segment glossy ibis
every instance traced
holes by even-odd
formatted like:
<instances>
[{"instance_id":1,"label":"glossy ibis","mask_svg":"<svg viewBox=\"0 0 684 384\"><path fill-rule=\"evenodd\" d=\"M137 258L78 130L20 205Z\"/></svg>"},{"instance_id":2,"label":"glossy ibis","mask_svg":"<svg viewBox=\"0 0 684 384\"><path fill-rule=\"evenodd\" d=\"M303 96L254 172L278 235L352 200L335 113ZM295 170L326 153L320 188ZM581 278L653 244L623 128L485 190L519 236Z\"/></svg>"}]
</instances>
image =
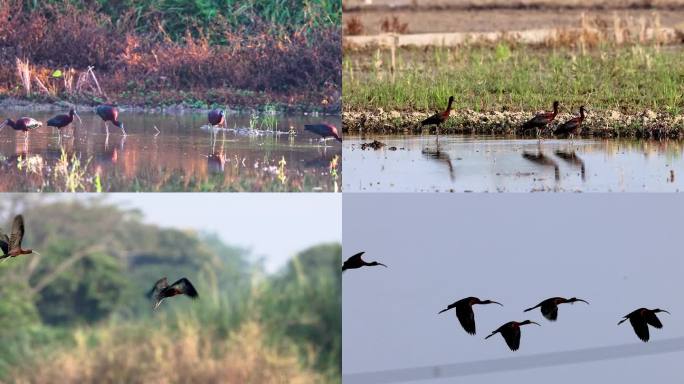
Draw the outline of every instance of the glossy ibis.
<instances>
[{"instance_id":1,"label":"glossy ibis","mask_svg":"<svg viewBox=\"0 0 684 384\"><path fill-rule=\"evenodd\" d=\"M123 136L127 136L124 126L123 122L118 119L119 111L117 107L112 105L106 104L101 104L96 109L96 113L104 122L107 134L109 135L108 127L107 123L110 122L121 129Z\"/></svg>"},{"instance_id":2,"label":"glossy ibis","mask_svg":"<svg viewBox=\"0 0 684 384\"><path fill-rule=\"evenodd\" d=\"M326 143L330 139L334 139L342 143L342 138L339 136L337 128L333 125L326 123L321 123L319 124L308 124L304 126L305 130L321 136L323 142Z\"/></svg>"},{"instance_id":3,"label":"glossy ibis","mask_svg":"<svg viewBox=\"0 0 684 384\"><path fill-rule=\"evenodd\" d=\"M25 138L28 138L28 134L29 132L42 126L42 123L30 117L22 117L14 121L12 119L8 119L0 126L0 130L7 125L18 131L25 131Z\"/></svg>"},{"instance_id":4,"label":"glossy ibis","mask_svg":"<svg viewBox=\"0 0 684 384\"><path fill-rule=\"evenodd\" d=\"M660 330L663 326L661 322L655 314L662 312L670 314L668 311L660 309L654 309L640 308L636 310L624 316L624 318L617 324L619 325L628 320L629 320L637 336L644 342L648 342L650 337L649 333L648 324Z\"/></svg>"},{"instance_id":5,"label":"glossy ibis","mask_svg":"<svg viewBox=\"0 0 684 384\"><path fill-rule=\"evenodd\" d=\"M5 259L9 257L16 257L20 255L30 254L32 253L39 254L31 249L22 249L21 246L25 230L23 217L21 214L14 217L11 233L9 237L7 235L0 232L0 248L4 254L0 258L1 259Z\"/></svg>"},{"instance_id":6,"label":"glossy ibis","mask_svg":"<svg viewBox=\"0 0 684 384\"><path fill-rule=\"evenodd\" d=\"M580 106L580 116L575 117L569 120L561 125L554 131L554 135L563 136L568 136L573 137L580 134L582 129L581 126L582 123L585 118L585 113L586 111L584 106Z\"/></svg>"},{"instance_id":7,"label":"glossy ibis","mask_svg":"<svg viewBox=\"0 0 684 384\"><path fill-rule=\"evenodd\" d=\"M476 329L474 313L472 306L476 304L496 304L504 306L498 302L489 300L483 301L476 297L467 297L451 304L446 308L437 313L440 314L453 308L455 308L456 316L465 331L472 335L476 335Z\"/></svg>"},{"instance_id":8,"label":"glossy ibis","mask_svg":"<svg viewBox=\"0 0 684 384\"><path fill-rule=\"evenodd\" d=\"M388 267L383 264L376 261L371 262L367 262L362 259L362 255L366 252L360 252L350 257L344 262L342 267L342 271L349 269L356 269L360 268L364 266L375 266L380 265L386 267Z\"/></svg>"},{"instance_id":9,"label":"glossy ibis","mask_svg":"<svg viewBox=\"0 0 684 384\"><path fill-rule=\"evenodd\" d=\"M154 301L154 310L158 307L165 298L184 294L193 299L198 298L198 293L190 281L186 278L181 278L169 286L166 276L155 282L155 285L146 296Z\"/></svg>"},{"instance_id":10,"label":"glossy ibis","mask_svg":"<svg viewBox=\"0 0 684 384\"><path fill-rule=\"evenodd\" d=\"M543 301L535 306L524 310L524 312L528 312L535 309L539 307L543 316L550 321L556 321L558 314L558 305L565 303L583 302L589 304L587 301L573 297L569 299L567 299L560 297L553 297Z\"/></svg>"},{"instance_id":11,"label":"glossy ibis","mask_svg":"<svg viewBox=\"0 0 684 384\"><path fill-rule=\"evenodd\" d=\"M484 339L487 339L497 333L501 334L509 348L513 351L518 350L520 345L521 332L520 327L524 325L531 324L541 325L530 320L526 320L521 322L513 321L504 324L489 335Z\"/></svg>"},{"instance_id":12,"label":"glossy ibis","mask_svg":"<svg viewBox=\"0 0 684 384\"><path fill-rule=\"evenodd\" d=\"M215 126L220 125L224 125L224 127L226 122L225 117L225 111L221 109L214 109L208 112L208 121L210 125Z\"/></svg>"},{"instance_id":13,"label":"glossy ibis","mask_svg":"<svg viewBox=\"0 0 684 384\"><path fill-rule=\"evenodd\" d=\"M421 122L421 127L423 126L436 125L437 140L439 135L439 126L443 123L450 117L450 113L452 109L452 105L454 100L454 96L450 96L448 100L448 104L446 109L442 112L438 112L422 121Z\"/></svg>"},{"instance_id":14,"label":"glossy ibis","mask_svg":"<svg viewBox=\"0 0 684 384\"><path fill-rule=\"evenodd\" d=\"M61 114L56 116L52 118L47 121L47 127L55 127L59 129L61 134L61 129L67 126L72 123L75 115L82 123L79 115L75 111L72 107L67 114Z\"/></svg>"},{"instance_id":15,"label":"glossy ibis","mask_svg":"<svg viewBox=\"0 0 684 384\"><path fill-rule=\"evenodd\" d=\"M553 105L553 110L549 112L541 112L537 114L531 119L525 122L522 126L523 132L531 129L536 129L537 136L539 136L542 129L543 129L554 120L558 112L559 102L554 100Z\"/></svg>"}]
</instances>

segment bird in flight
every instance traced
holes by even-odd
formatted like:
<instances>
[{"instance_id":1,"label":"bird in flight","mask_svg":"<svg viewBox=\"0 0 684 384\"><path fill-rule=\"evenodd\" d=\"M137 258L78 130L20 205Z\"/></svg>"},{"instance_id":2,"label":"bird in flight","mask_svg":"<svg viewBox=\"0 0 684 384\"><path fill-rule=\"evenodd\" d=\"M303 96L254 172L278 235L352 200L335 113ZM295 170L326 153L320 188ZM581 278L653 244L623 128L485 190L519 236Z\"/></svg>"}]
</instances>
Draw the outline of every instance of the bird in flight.
<instances>
[{"instance_id":1,"label":"bird in flight","mask_svg":"<svg viewBox=\"0 0 684 384\"><path fill-rule=\"evenodd\" d=\"M556 321L558 316L558 305L565 303L583 302L589 304L587 301L573 297L569 299L567 299L560 297L553 297L543 301L535 306L524 310L524 312L528 312L535 309L539 307L543 316L550 321Z\"/></svg>"},{"instance_id":2,"label":"bird in flight","mask_svg":"<svg viewBox=\"0 0 684 384\"><path fill-rule=\"evenodd\" d=\"M349 269L355 269L360 268L364 266L375 266L380 265L386 267L388 267L383 264L376 261L371 262L367 262L362 259L362 255L366 252L360 252L350 257L344 262L342 267L342 271Z\"/></svg>"},{"instance_id":3,"label":"bird in flight","mask_svg":"<svg viewBox=\"0 0 684 384\"><path fill-rule=\"evenodd\" d=\"M530 320L526 320L521 322L513 321L504 324L489 335L485 339L489 338L497 333L501 334L509 348L513 351L518 350L520 345L521 331L520 326L530 324L535 324L539 326L539 324Z\"/></svg>"},{"instance_id":4,"label":"bird in flight","mask_svg":"<svg viewBox=\"0 0 684 384\"><path fill-rule=\"evenodd\" d=\"M456 316L465 331L472 335L476 335L476 329L474 313L472 306L476 304L496 304L503 306L501 303L489 300L481 300L476 297L467 297L451 304L446 308L437 313L440 314L453 308L455 308Z\"/></svg>"},{"instance_id":5,"label":"bird in flight","mask_svg":"<svg viewBox=\"0 0 684 384\"><path fill-rule=\"evenodd\" d=\"M147 296L154 301L154 310L158 307L165 298L183 294L188 296L193 299L198 298L198 293L190 281L184 277L169 285L166 277L163 277L155 283L154 287L149 292Z\"/></svg>"},{"instance_id":6,"label":"bird in flight","mask_svg":"<svg viewBox=\"0 0 684 384\"><path fill-rule=\"evenodd\" d=\"M4 261L11 257L16 257L20 255L30 254L34 253L39 255L39 253L30 249L22 249L21 245L24 235L25 229L23 215L18 215L14 217L11 233L9 237L0 231L0 248L3 253L0 257Z\"/></svg>"},{"instance_id":7,"label":"bird in flight","mask_svg":"<svg viewBox=\"0 0 684 384\"><path fill-rule=\"evenodd\" d=\"M617 324L619 325L628 320L629 320L637 336L644 342L649 341L650 336L648 326L653 326L654 328L661 329L663 325L656 314L662 312L670 314L668 311L656 308L656 309L640 308L624 316L622 320Z\"/></svg>"}]
</instances>

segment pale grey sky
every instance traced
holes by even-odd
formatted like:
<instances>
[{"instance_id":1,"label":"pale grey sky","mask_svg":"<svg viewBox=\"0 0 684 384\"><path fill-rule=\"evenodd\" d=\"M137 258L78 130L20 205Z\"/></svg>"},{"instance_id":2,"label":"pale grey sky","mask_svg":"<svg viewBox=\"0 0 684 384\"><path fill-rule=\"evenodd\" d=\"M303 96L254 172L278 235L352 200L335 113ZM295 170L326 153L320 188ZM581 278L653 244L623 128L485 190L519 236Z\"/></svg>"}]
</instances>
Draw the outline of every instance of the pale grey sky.
<instances>
[{"instance_id":1,"label":"pale grey sky","mask_svg":"<svg viewBox=\"0 0 684 384\"><path fill-rule=\"evenodd\" d=\"M144 213L146 222L162 226L217 233L227 244L246 247L252 250L256 256L264 256L267 271L272 272L281 266L298 251L323 242L341 242L341 194L285 193L147 193L143 194L125 193L107 194L109 202L120 204L123 207L138 208ZM87 199L86 193L76 195L61 195L66 198Z\"/></svg>"},{"instance_id":2,"label":"pale grey sky","mask_svg":"<svg viewBox=\"0 0 684 384\"><path fill-rule=\"evenodd\" d=\"M684 216L684 197L673 195L640 194L542 195L518 194L490 195L478 194L345 194L343 206L344 258L363 250L367 261L380 261L390 266L347 271L343 277L343 374L428 366L630 344L642 345L628 323L616 326L622 316L640 307L668 309L673 315L660 314L664 329L651 331L652 342L684 337L684 303L682 299L684 260L681 253L681 221ZM537 369L427 381L480 383L503 382L554 383L601 382L677 382L682 378L680 365L684 352ZM475 307L477 336L466 335L452 312L436 313L458 299L469 296L500 301L505 306L488 305ZM523 326L520 351L510 352L499 334L485 341L484 337L508 320L535 320L543 326ZM523 313L524 309L552 296L580 297L592 304L560 305L558 322L550 323L538 311Z\"/></svg>"}]
</instances>

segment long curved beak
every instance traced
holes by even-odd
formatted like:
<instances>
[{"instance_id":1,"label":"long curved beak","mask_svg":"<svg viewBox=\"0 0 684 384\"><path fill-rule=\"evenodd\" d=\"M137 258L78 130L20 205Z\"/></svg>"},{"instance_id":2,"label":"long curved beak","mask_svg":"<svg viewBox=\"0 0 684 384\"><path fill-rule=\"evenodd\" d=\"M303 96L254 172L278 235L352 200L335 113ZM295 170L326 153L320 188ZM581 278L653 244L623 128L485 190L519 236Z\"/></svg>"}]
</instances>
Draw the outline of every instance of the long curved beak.
<instances>
[{"instance_id":1,"label":"long curved beak","mask_svg":"<svg viewBox=\"0 0 684 384\"><path fill-rule=\"evenodd\" d=\"M575 301L582 302L583 302L589 305L589 302L586 301L582 299L578 299Z\"/></svg>"},{"instance_id":2,"label":"long curved beak","mask_svg":"<svg viewBox=\"0 0 684 384\"><path fill-rule=\"evenodd\" d=\"M380 263L377 264L383 266L387 268L387 265Z\"/></svg>"},{"instance_id":3,"label":"long curved beak","mask_svg":"<svg viewBox=\"0 0 684 384\"><path fill-rule=\"evenodd\" d=\"M662 310L659 312L663 312L671 315L670 312L669 312L666 310Z\"/></svg>"},{"instance_id":4,"label":"long curved beak","mask_svg":"<svg viewBox=\"0 0 684 384\"><path fill-rule=\"evenodd\" d=\"M82 127L83 123L82 120L77 112L74 111L74 114L78 119Z\"/></svg>"},{"instance_id":5,"label":"long curved beak","mask_svg":"<svg viewBox=\"0 0 684 384\"><path fill-rule=\"evenodd\" d=\"M530 321L530 324L535 324L539 326L542 326L540 324L533 321Z\"/></svg>"},{"instance_id":6,"label":"long curved beak","mask_svg":"<svg viewBox=\"0 0 684 384\"><path fill-rule=\"evenodd\" d=\"M490 303L493 304L497 304L503 307L503 304L499 303L500 302L492 301L490 299Z\"/></svg>"}]
</instances>

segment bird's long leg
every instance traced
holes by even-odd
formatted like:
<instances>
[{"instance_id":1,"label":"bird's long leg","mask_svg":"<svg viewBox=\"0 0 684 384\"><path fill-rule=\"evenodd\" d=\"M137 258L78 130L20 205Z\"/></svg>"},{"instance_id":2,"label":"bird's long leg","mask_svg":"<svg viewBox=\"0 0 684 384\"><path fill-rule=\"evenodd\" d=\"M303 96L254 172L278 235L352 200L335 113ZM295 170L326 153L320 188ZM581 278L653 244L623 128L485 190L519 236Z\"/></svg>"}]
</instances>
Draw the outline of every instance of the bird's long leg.
<instances>
[{"instance_id":1,"label":"bird's long leg","mask_svg":"<svg viewBox=\"0 0 684 384\"><path fill-rule=\"evenodd\" d=\"M108 124L106 120L104 123L106 131L106 136L108 137L109 135Z\"/></svg>"},{"instance_id":2,"label":"bird's long leg","mask_svg":"<svg viewBox=\"0 0 684 384\"><path fill-rule=\"evenodd\" d=\"M125 137L126 135L127 137L127 134L123 126L121 126L122 135Z\"/></svg>"}]
</instances>

